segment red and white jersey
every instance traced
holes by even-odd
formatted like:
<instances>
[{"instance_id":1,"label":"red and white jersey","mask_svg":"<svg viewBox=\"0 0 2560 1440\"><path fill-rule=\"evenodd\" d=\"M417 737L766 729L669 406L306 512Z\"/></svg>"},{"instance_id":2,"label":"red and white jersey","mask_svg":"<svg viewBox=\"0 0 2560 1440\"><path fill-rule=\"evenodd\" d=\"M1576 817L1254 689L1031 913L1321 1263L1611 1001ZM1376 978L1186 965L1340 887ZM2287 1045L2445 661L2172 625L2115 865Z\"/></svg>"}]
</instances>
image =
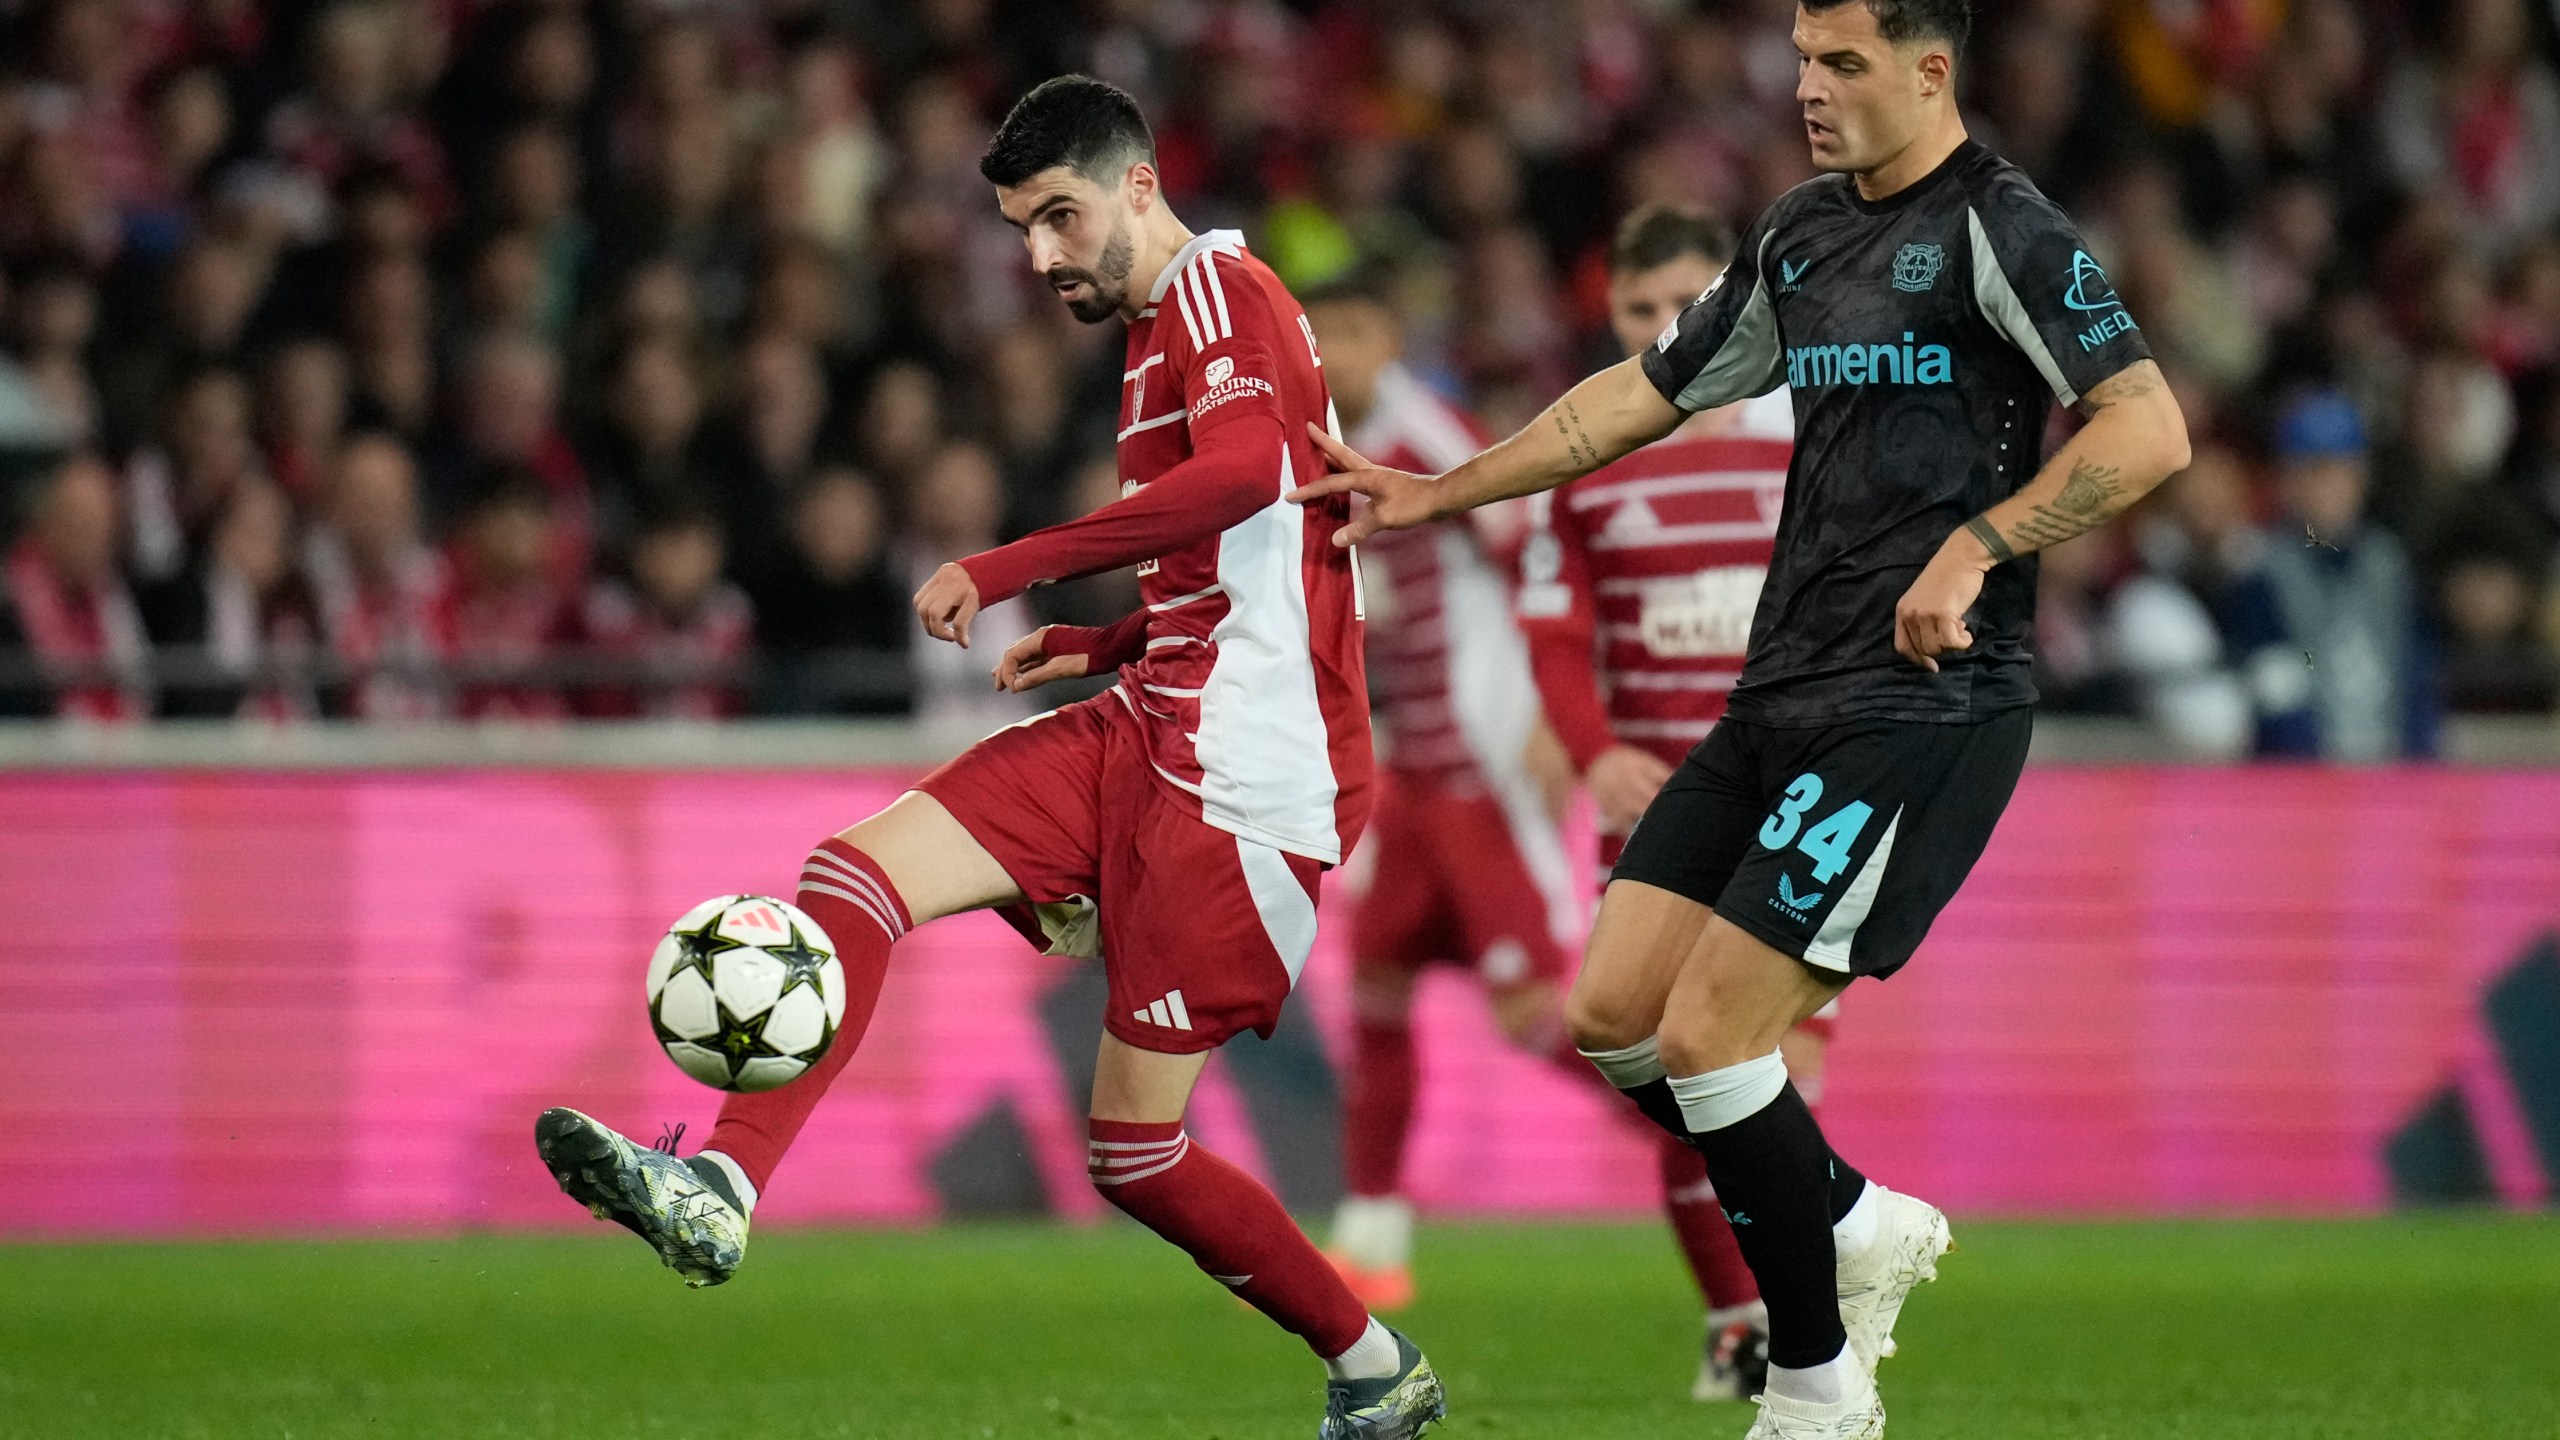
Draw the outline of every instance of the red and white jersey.
<instances>
[{"instance_id":1,"label":"red and white jersey","mask_svg":"<svg viewBox=\"0 0 2560 1440\"><path fill-rule=\"evenodd\" d=\"M1521 550L1517 612L1537 649L1540 687L1550 721L1579 767L1614 742L1632 744L1675 764L1712 728L1741 672L1754 614L1773 550L1793 440L1785 390L1749 403L1730 429L1708 436L1672 435L1553 491L1530 497L1530 533ZM1596 673L1575 669L1575 661L1597 664Z\"/></svg>"},{"instance_id":2,"label":"red and white jersey","mask_svg":"<svg viewBox=\"0 0 2560 1440\"><path fill-rule=\"evenodd\" d=\"M1487 507L1413 530L1379 532L1361 545L1361 555L1370 605L1368 663L1371 702L1386 746L1384 762L1394 772L1426 776L1460 792L1497 786L1517 771L1538 710L1526 643L1512 617L1508 565L1491 554L1501 543L1498 507ZM1398 364L1380 374L1374 407L1348 441L1374 463L1419 474L1441 474L1481 452L1488 441L1474 420Z\"/></svg>"},{"instance_id":3,"label":"red and white jersey","mask_svg":"<svg viewBox=\"0 0 2560 1440\"><path fill-rule=\"evenodd\" d=\"M1118 694L1144 720L1154 773L1197 804L1206 823L1284 851L1339 865L1367 819L1372 777L1357 561L1329 538L1349 517L1347 496L1304 507L1285 500L1290 489L1327 471L1305 428L1333 423L1312 329L1276 274L1246 251L1240 232L1220 229L1197 236L1161 271L1146 307L1128 329L1118 457L1124 493L1140 489L1193 454L1193 429L1217 423L1224 407L1277 409L1283 433L1270 458L1269 503L1239 524L1138 567L1148 619L1145 657L1123 669Z\"/></svg>"}]
</instances>

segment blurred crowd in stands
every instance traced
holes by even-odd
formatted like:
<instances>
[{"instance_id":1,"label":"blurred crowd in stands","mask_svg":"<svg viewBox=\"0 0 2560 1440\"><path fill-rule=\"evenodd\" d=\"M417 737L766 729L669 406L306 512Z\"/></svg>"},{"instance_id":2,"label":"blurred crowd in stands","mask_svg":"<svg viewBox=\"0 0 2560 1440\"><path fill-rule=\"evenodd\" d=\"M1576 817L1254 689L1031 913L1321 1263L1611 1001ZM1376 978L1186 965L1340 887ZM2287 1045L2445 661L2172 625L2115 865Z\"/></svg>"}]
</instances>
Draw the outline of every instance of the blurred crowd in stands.
<instances>
[{"instance_id":1,"label":"blurred crowd in stands","mask_svg":"<svg viewBox=\"0 0 2560 1440\"><path fill-rule=\"evenodd\" d=\"M1603 243L1631 205L1667 200L1739 219L1808 174L1786 0L1052 0L18 0L0 4L0 518L10 537L0 601L0 694L33 713L377 717L909 713L970 724L1017 714L982 676L994 653L924 645L904 598L937 563L1111 500L1119 327L1079 327L1035 280L974 165L995 118L1030 83L1075 68L1130 88L1154 119L1169 194L1191 227L1238 226L1293 285L1366 263L1396 277L1415 367L1505 430L1606 359ZM2192 754L2426 755L2445 711L2550 713L2555 702L2554 536L2560 536L2560 105L2551 8L2511 0L1987 0L1963 71L1974 130L2079 217L2187 406L2197 461L2132 518L2045 559L2041 659L2050 708L2147 716ZM999 639L1047 618L1110 619L1135 593L1110 577L1040 592L979 624Z\"/></svg>"}]
</instances>

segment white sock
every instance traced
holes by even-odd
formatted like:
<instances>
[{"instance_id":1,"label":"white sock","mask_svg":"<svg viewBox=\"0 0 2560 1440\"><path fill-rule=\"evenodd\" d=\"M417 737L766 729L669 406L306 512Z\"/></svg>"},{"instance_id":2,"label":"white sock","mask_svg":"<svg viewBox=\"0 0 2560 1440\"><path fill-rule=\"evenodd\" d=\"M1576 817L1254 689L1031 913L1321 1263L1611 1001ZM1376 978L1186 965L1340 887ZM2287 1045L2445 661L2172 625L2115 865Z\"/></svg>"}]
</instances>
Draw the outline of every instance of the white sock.
<instances>
[{"instance_id":1,"label":"white sock","mask_svg":"<svg viewBox=\"0 0 2560 1440\"><path fill-rule=\"evenodd\" d=\"M1772 1366L1768 1370L1767 1389L1772 1396L1817 1405L1838 1405L1847 1402L1864 1376L1853 1353L1844 1345L1840 1353L1825 1364L1802 1369Z\"/></svg>"},{"instance_id":2,"label":"white sock","mask_svg":"<svg viewBox=\"0 0 2560 1440\"><path fill-rule=\"evenodd\" d=\"M1878 1187L1871 1181L1865 1184L1853 1206L1833 1227L1836 1256L1845 1258L1862 1254L1876 1242L1880 1223L1880 1206L1878 1202Z\"/></svg>"},{"instance_id":3,"label":"white sock","mask_svg":"<svg viewBox=\"0 0 2560 1440\"><path fill-rule=\"evenodd\" d=\"M1400 1197L1346 1195L1340 1203L1328 1240L1331 1250L1352 1264L1371 1271L1401 1268L1410 1263L1414 1216L1410 1204Z\"/></svg>"},{"instance_id":4,"label":"white sock","mask_svg":"<svg viewBox=\"0 0 2560 1440\"><path fill-rule=\"evenodd\" d=\"M1712 1335L1738 1322L1746 1322L1765 1330L1767 1323L1767 1313L1764 1301L1756 1299L1742 1304L1708 1309L1706 1320L1707 1329Z\"/></svg>"},{"instance_id":5,"label":"white sock","mask_svg":"<svg viewBox=\"0 0 2560 1440\"><path fill-rule=\"evenodd\" d=\"M1398 1346L1392 1333L1373 1316L1359 1339L1344 1352L1324 1361L1329 1378L1339 1380L1368 1380L1389 1378L1398 1372L1399 1364Z\"/></svg>"},{"instance_id":6,"label":"white sock","mask_svg":"<svg viewBox=\"0 0 2560 1440\"><path fill-rule=\"evenodd\" d=\"M1758 1058L1695 1075L1670 1077L1669 1084L1692 1134L1705 1134L1737 1124L1767 1108L1784 1089L1789 1079L1781 1052L1774 1050Z\"/></svg>"},{"instance_id":7,"label":"white sock","mask_svg":"<svg viewBox=\"0 0 2560 1440\"><path fill-rule=\"evenodd\" d=\"M699 1152L697 1158L705 1160L719 1168L734 1188L747 1214L751 1216L758 1199L757 1188L736 1161L724 1153L716 1150L706 1149Z\"/></svg>"},{"instance_id":8,"label":"white sock","mask_svg":"<svg viewBox=\"0 0 2560 1440\"><path fill-rule=\"evenodd\" d=\"M1581 1050L1580 1054L1593 1065L1614 1088L1628 1090L1665 1077L1666 1071L1659 1057L1658 1036L1649 1036L1635 1044L1621 1049L1599 1051Z\"/></svg>"}]
</instances>

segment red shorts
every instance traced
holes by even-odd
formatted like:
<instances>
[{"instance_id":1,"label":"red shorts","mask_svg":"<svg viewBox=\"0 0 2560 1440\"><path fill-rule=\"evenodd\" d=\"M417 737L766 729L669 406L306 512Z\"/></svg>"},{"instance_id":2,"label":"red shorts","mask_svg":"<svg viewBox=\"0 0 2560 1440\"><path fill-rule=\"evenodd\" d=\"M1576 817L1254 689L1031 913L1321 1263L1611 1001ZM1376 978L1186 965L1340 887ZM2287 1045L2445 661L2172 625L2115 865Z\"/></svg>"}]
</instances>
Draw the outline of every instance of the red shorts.
<instances>
[{"instance_id":1,"label":"red shorts","mask_svg":"<svg viewBox=\"0 0 2560 1440\"><path fill-rule=\"evenodd\" d=\"M927 776L916 788L940 802L1000 864L1033 905L1093 902L1110 995L1104 1026L1136 1049L1177 1054L1208 1051L1247 1028L1267 1038L1314 945L1320 861L1277 850L1209 825L1175 796L1153 771L1139 724L1117 693L1106 693L997 732Z\"/></svg>"},{"instance_id":2,"label":"red shorts","mask_svg":"<svg viewBox=\"0 0 2560 1440\"><path fill-rule=\"evenodd\" d=\"M1532 979L1562 981L1571 970L1566 945L1558 938L1579 928L1564 859L1552 833L1522 835L1499 797L1481 790L1456 791L1428 777L1398 774L1383 778L1364 846L1364 888L1352 921L1356 965L1415 968L1435 962L1467 965L1489 984L1508 985ZM1533 866L1523 849L1541 845L1552 853Z\"/></svg>"}]
</instances>

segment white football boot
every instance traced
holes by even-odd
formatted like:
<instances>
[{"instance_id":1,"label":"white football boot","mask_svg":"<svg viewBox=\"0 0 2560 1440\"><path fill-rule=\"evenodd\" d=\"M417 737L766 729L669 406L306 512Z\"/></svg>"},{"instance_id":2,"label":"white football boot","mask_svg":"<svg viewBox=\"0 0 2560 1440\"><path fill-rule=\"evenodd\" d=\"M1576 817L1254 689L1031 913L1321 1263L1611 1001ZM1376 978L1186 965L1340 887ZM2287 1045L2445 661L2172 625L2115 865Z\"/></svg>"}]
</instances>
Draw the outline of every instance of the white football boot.
<instances>
[{"instance_id":1,"label":"white football boot","mask_svg":"<svg viewBox=\"0 0 2560 1440\"><path fill-rule=\"evenodd\" d=\"M1760 1412L1744 1440L1883 1440L1887 1415L1871 1379L1861 1377L1860 1390L1838 1404L1824 1405L1765 1393L1753 1399Z\"/></svg>"},{"instance_id":2,"label":"white football boot","mask_svg":"<svg viewBox=\"0 0 2560 1440\"><path fill-rule=\"evenodd\" d=\"M1862 1253L1837 1258L1836 1293L1849 1344L1870 1377L1881 1359L1895 1354L1894 1326L1908 1294L1916 1285L1936 1279L1938 1259L1955 1246L1947 1219L1935 1206L1870 1181L1872 1202L1878 1207L1875 1239Z\"/></svg>"}]
</instances>

